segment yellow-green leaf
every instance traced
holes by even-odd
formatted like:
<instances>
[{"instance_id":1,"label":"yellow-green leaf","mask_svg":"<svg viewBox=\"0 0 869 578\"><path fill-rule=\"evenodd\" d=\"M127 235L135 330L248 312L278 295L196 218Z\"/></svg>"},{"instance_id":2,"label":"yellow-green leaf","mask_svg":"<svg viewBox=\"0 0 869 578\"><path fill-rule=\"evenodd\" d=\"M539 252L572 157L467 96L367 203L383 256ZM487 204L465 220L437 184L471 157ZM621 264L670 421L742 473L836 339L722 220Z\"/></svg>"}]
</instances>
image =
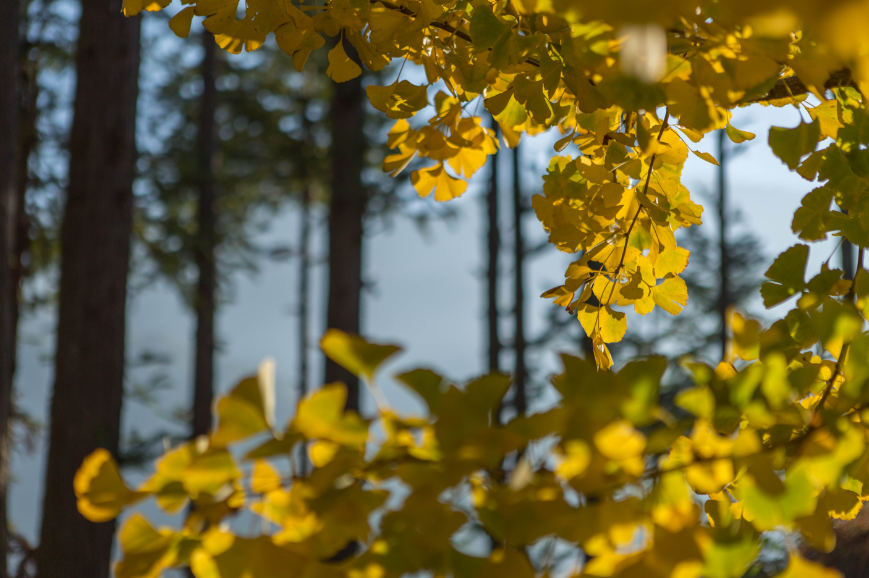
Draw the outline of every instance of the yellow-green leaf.
<instances>
[{"instance_id":1,"label":"yellow-green leaf","mask_svg":"<svg viewBox=\"0 0 869 578\"><path fill-rule=\"evenodd\" d=\"M127 487L120 475L117 464L109 452L102 448L98 448L85 458L75 475L73 485L77 499L77 506L79 511L84 517L93 522L104 522L115 518L122 510L126 506L137 501L147 494L140 492L134 492Z\"/></svg>"},{"instance_id":2,"label":"yellow-green leaf","mask_svg":"<svg viewBox=\"0 0 869 578\"><path fill-rule=\"evenodd\" d=\"M321 339L320 344L322 350L328 357L355 375L371 380L379 365L392 355L402 349L396 345L383 345L371 343L359 336L349 334L336 329L328 329Z\"/></svg>"},{"instance_id":3,"label":"yellow-green leaf","mask_svg":"<svg viewBox=\"0 0 869 578\"><path fill-rule=\"evenodd\" d=\"M345 82L361 75L361 67L348 56L343 46L343 42L339 41L334 48L329 51L328 55L329 65L326 72L327 76L336 82Z\"/></svg>"}]
</instances>

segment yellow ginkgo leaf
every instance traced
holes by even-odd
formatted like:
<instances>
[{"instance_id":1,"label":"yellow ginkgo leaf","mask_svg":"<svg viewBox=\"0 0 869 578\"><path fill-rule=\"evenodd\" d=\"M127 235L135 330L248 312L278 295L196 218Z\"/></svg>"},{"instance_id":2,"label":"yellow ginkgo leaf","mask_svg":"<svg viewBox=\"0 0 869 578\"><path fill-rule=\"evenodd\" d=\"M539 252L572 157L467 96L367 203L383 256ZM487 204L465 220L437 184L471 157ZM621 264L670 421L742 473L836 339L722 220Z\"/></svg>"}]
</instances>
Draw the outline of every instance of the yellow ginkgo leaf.
<instances>
[{"instance_id":1,"label":"yellow ginkgo leaf","mask_svg":"<svg viewBox=\"0 0 869 578\"><path fill-rule=\"evenodd\" d=\"M218 426L211 439L211 446L216 447L224 447L228 444L264 431L270 428L273 421L275 397L274 388L274 362L268 358L261 365L257 376L244 379L236 385L230 394L220 399L217 404Z\"/></svg>"},{"instance_id":2,"label":"yellow ginkgo leaf","mask_svg":"<svg viewBox=\"0 0 869 578\"><path fill-rule=\"evenodd\" d=\"M178 37L185 38L189 35L190 30L195 8L193 7L187 7L180 11L171 19L168 24L170 28Z\"/></svg>"},{"instance_id":3,"label":"yellow ginkgo leaf","mask_svg":"<svg viewBox=\"0 0 869 578\"><path fill-rule=\"evenodd\" d=\"M325 43L324 38L311 28L301 28L292 22L288 22L275 30L275 39L278 45L284 52L292 57L294 67L297 71L301 72L306 62L312 51L321 48Z\"/></svg>"},{"instance_id":4,"label":"yellow ginkgo leaf","mask_svg":"<svg viewBox=\"0 0 869 578\"><path fill-rule=\"evenodd\" d=\"M107 449L99 448L87 456L77 471L74 478L73 484L77 500L77 506L79 511L84 517L93 522L104 522L115 518L125 506L135 502L144 497L146 493L133 491L128 488L121 477L117 464Z\"/></svg>"},{"instance_id":5,"label":"yellow ginkgo leaf","mask_svg":"<svg viewBox=\"0 0 869 578\"><path fill-rule=\"evenodd\" d=\"M435 191L435 200L439 202L449 201L462 195L467 190L467 182L449 175L445 169L442 162L437 165L429 169L420 169L411 174L411 181L421 197L427 197L434 188Z\"/></svg>"},{"instance_id":6,"label":"yellow ginkgo leaf","mask_svg":"<svg viewBox=\"0 0 869 578\"><path fill-rule=\"evenodd\" d=\"M428 105L426 86L417 86L405 80L385 86L370 85L366 87L366 92L371 103L375 108L385 113L389 118L398 119L411 118L415 113Z\"/></svg>"},{"instance_id":7,"label":"yellow ginkgo leaf","mask_svg":"<svg viewBox=\"0 0 869 578\"><path fill-rule=\"evenodd\" d=\"M339 40L333 49L329 51L328 56L329 64L326 73L332 80L339 83L348 81L361 75L361 67L348 56L343 46L343 40Z\"/></svg>"},{"instance_id":8,"label":"yellow ginkgo leaf","mask_svg":"<svg viewBox=\"0 0 869 578\"><path fill-rule=\"evenodd\" d=\"M143 10L153 12L161 10L170 4L171 0L123 0L122 9L124 16L128 17L138 14Z\"/></svg>"},{"instance_id":9,"label":"yellow ginkgo leaf","mask_svg":"<svg viewBox=\"0 0 869 578\"><path fill-rule=\"evenodd\" d=\"M688 297L687 286L682 278L675 276L666 279L660 284L652 288L652 296L656 304L669 313L674 315L678 314L687 303Z\"/></svg>"},{"instance_id":10,"label":"yellow ginkgo leaf","mask_svg":"<svg viewBox=\"0 0 869 578\"><path fill-rule=\"evenodd\" d=\"M371 343L359 336L349 334L336 329L328 329L321 339L320 346L324 353L331 359L355 375L371 380L379 365L392 355L402 349L396 345L383 345Z\"/></svg>"},{"instance_id":11,"label":"yellow ginkgo leaf","mask_svg":"<svg viewBox=\"0 0 869 578\"><path fill-rule=\"evenodd\" d=\"M355 412L349 411L345 412L345 403L347 394L346 385L338 383L323 386L320 390L314 392L299 403L296 415L292 422L292 428L309 439L328 440L337 444L359 449L363 447L367 439L368 433L368 425Z\"/></svg>"}]
</instances>

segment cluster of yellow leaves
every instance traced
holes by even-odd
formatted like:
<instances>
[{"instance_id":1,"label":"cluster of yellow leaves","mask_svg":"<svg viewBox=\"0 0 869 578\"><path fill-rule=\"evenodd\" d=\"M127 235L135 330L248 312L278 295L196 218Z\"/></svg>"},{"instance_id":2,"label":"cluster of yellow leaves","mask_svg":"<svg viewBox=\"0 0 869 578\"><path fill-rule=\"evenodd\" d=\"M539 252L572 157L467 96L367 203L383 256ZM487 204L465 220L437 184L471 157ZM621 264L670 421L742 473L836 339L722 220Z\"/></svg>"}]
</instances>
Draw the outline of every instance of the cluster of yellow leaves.
<instances>
[{"instance_id":1,"label":"cluster of yellow leaves","mask_svg":"<svg viewBox=\"0 0 869 578\"><path fill-rule=\"evenodd\" d=\"M563 355L564 371L551 382L561 401L546 411L500 423L494 418L511 383L508 376L493 373L458 387L430 370L418 369L394 376L428 408L424 417L402 417L383 403L372 421L344 409L344 384L329 384L300 401L290 424L278 430L269 414L274 384L268 364L256 376L243 380L216 405L217 423L211 434L169 450L157 463L153 476L135 490L127 487L109 453L100 449L86 459L74 480L81 513L93 521L106 521L148 497L167 513L187 512L181 528L155 528L138 513L128 518L120 532L122 556L115 569L118 578L154 577L169 568L189 566L197 578L265 578L280 570L312 578L395 578L420 572L442 576L531 578L536 575L527 547L551 539L592 556L577 576L740 578L759 553L762 532L778 528L797 530L816 548L829 551L835 542L831 519L854 519L869 493L869 337L853 321L857 311L837 303L840 308L799 306L787 319L767 329L736 314L733 324L742 370L732 363L690 365L696 386L678 393L676 415L659 406L659 387L668 362L657 357L631 362L617 372L597 371L589 361ZM371 383L380 364L399 350L394 346L373 344L331 329L320 343L328 356ZM472 556L456 544L456 536L471 523L479 525L497 546L488 557ZM792 553L786 576L817 578L837 575ZM830 361L809 352L816 342L829 343L846 341L853 353ZM253 535L230 522L244 511L262 520ZM295 457L304 443L314 470L300 473ZM807 287L795 292L802 303L813 291ZM506 475L502 465L512 460L517 463Z\"/></svg>"},{"instance_id":2,"label":"cluster of yellow leaves","mask_svg":"<svg viewBox=\"0 0 869 578\"><path fill-rule=\"evenodd\" d=\"M813 121L793 130L773 130L769 143L792 169L823 137L834 136L843 123L846 142L862 142L868 132L856 89L869 90L869 44L863 32L869 24L869 0L833 0L829 2L671 1L659 5L628 0L596 3L574 0L330 0L323 5L279 0L248 0L244 18L237 21L235 0L182 0L188 5L171 20L170 27L180 36L188 35L193 15L206 17L203 23L221 46L232 52L257 49L271 32L299 71L312 51L330 44L327 75L339 83L358 77L364 67L380 72L395 58L415 64L425 73L421 85L397 78L391 85L365 88L372 106L397 121L389 135L389 146L397 150L384 160L384 170L395 176L418 157L435 163L414 169L410 179L420 195L446 202L465 193L468 180L499 147L493 133L477 115L480 102L497 121L507 146L516 147L522 135L557 129L564 137L554 146L559 153L573 143L580 155L553 158L542 194L535 197L534 206L553 243L564 251L582 254L566 275L565 284L545 294L575 313L594 342L598 366L606 368L612 363L606 344L620 340L626 329L624 306L644 315L657 306L676 315L689 297L679 276L689 257L675 242L676 229L700 223L702 209L692 201L679 176L689 151L714 164L713 156L691 148L709 131L723 128L735 143L755 136L729 125L730 109L759 101L780 105L801 102L808 91L823 99L826 88L840 85L836 102L827 101L812 111ZM869 245L869 226L860 215L826 211L834 196L831 187L823 187L809 195L793 226L807 239L816 239L835 229ZM835 180L861 179L862 155L839 143L803 161L800 173ZM848 181L838 202L842 209L854 212L861 186ZM165 0L146 5L142 0L126 0L125 14L162 8ZM429 106L429 88L434 93L434 114L427 124L415 124L411 118ZM657 111L666 106L665 119Z\"/></svg>"}]
</instances>

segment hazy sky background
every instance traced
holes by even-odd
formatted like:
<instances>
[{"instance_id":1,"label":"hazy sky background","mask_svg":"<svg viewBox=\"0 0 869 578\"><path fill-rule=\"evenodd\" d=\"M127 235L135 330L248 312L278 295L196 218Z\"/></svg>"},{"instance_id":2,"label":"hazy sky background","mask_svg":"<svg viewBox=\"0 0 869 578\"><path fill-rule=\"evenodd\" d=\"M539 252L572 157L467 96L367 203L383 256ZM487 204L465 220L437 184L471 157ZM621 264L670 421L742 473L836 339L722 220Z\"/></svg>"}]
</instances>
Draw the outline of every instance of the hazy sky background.
<instances>
[{"instance_id":1,"label":"hazy sky background","mask_svg":"<svg viewBox=\"0 0 869 578\"><path fill-rule=\"evenodd\" d=\"M416 366L428 366L460 382L485 370L485 231L483 198L488 169L483 169L463 197L451 202L458 218L449 222L436 222L424 236L410 219L398 216L370 228L364 251L364 277L373 287L364 297L362 327L370 340L401 344L406 352L387 364L380 382L388 398L404 412L418 409L416 401L389 381L388 376ZM260 361L269 355L277 360L278 420L286 420L297 398L297 319L292 313L296 306L297 262L290 260L282 263L264 262L258 275L236 274L232 280L232 300L219 311L217 327L221 346L217 360L217 390L227 391L238 379L255 371ZM729 174L731 207L741 213L739 225L759 238L768 265L775 256L798 241L790 229L791 218L804 194L813 188L773 156L766 142L770 125L796 127L801 113L793 107L778 109L757 105L734 112L733 125L757 134L756 140L741 146L749 150L731 161ZM128 312L128 360L147 350L169 355L171 362L165 369L172 388L159 393L160 415L136 402L124 402L124 431L148 435L166 428L180 434L178 424L160 417L187 405L192 377L193 318L171 286L158 281L130 298ZM50 365L55 319L52 311L44 311L23 321L16 384L20 406L42 423L46 423L53 373ZM37 454L14 454L10 512L14 527L33 543L38 535L45 443L40 443ZM527 323L530 336L540 334L550 302L538 297L545 290L560 283L570 257L551 248L530 260L527 269ZM540 189L540 178L553 153L551 134L523 142L522 179L527 194ZM688 159L683 180L695 201L707 206L715 185L715 168L693 155ZM277 215L262 242L297 245L299 216L291 205ZM311 341L315 344L324 329L326 270L321 264L313 272ZM505 163L503 214L505 252L503 264L503 310L508 312L512 288L509 259L511 222ZM809 275L830 255L836 244L829 242L812 245ZM313 253L320 260L326 256L324 215L320 213ZM323 362L322 356L311 350L311 384L320 384ZM543 240L546 236L533 214L528 214L525 226L531 238ZM532 361L552 372L559 368L554 351ZM132 382L145 383L149 371L133 370L127 378ZM699 144L700 150L716 153L714 134ZM636 315L629 313L629 330L637 326ZM510 328L505 320L502 333L509 339ZM758 298L752 312L764 312ZM363 400L363 409L371 410L370 398Z\"/></svg>"}]
</instances>

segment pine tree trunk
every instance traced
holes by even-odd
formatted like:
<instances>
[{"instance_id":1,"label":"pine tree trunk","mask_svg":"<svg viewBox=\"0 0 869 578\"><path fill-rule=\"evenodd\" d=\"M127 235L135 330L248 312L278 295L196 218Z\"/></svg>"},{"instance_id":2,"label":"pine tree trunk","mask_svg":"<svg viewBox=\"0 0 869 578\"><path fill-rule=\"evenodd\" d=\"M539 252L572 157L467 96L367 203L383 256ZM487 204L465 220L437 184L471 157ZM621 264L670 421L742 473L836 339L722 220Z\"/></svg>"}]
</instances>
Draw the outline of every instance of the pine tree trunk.
<instances>
[{"instance_id":1,"label":"pine tree trunk","mask_svg":"<svg viewBox=\"0 0 869 578\"><path fill-rule=\"evenodd\" d=\"M16 163L18 111L18 78L19 6L18 1L7 1L0 4L0 578L7 577L7 491L9 475L9 421L11 401L13 362L16 353L13 341L13 312L10 262L12 238L11 210L16 194L15 183L17 167Z\"/></svg>"},{"instance_id":2,"label":"pine tree trunk","mask_svg":"<svg viewBox=\"0 0 869 578\"><path fill-rule=\"evenodd\" d=\"M327 327L358 335L360 328L360 313L362 282L362 260L363 222L366 205L366 191L362 182L365 148L363 94L361 76L346 82L334 84L331 111L332 134L331 153L332 172L329 223L329 287L327 313ZM359 411L359 381L355 376L329 359L326 360L325 383L340 381L347 385L348 395L345 408L349 410ZM343 45L349 57L355 61L359 60L354 48L346 40Z\"/></svg>"},{"instance_id":3,"label":"pine tree trunk","mask_svg":"<svg viewBox=\"0 0 869 578\"><path fill-rule=\"evenodd\" d=\"M199 197L198 202L198 234L196 240L195 255L198 277L194 302L197 322L195 342L195 362L192 413L192 437L207 434L211 426L214 376L216 288L217 283L216 258L216 185L213 165L216 151L215 117L217 102L217 93L215 81L216 44L212 33L203 30L202 37L204 53L201 69L203 88L200 104L200 118L197 151Z\"/></svg>"},{"instance_id":4,"label":"pine tree trunk","mask_svg":"<svg viewBox=\"0 0 869 578\"><path fill-rule=\"evenodd\" d=\"M488 264L487 269L487 318L488 340L488 372L500 372L500 355L502 347L499 334L498 293L500 241L499 219L498 186L499 171L498 166L500 154L496 152L491 158L491 172L489 178L489 187L486 199L488 220L487 251ZM498 139L500 133L498 123L493 118L493 128Z\"/></svg>"},{"instance_id":5,"label":"pine tree trunk","mask_svg":"<svg viewBox=\"0 0 869 578\"><path fill-rule=\"evenodd\" d=\"M111 522L95 524L85 520L77 511L72 478L84 458L99 446L118 454L124 373L125 311L132 222L136 104L138 85L140 18L125 18L121 12L121 0L83 0L76 60L77 81L71 134L69 179L61 235L60 287L55 362L55 381L51 409L51 428L47 460L40 543L37 558L39 578L108 578L115 524Z\"/></svg>"},{"instance_id":6,"label":"pine tree trunk","mask_svg":"<svg viewBox=\"0 0 869 578\"><path fill-rule=\"evenodd\" d=\"M526 345L524 327L524 243L522 223L523 205L520 176L520 161L519 146L513 149L513 202L514 224L514 297L515 335L514 339L515 363L514 386L515 392L514 405L518 415L524 415L527 410L527 394L525 356Z\"/></svg>"},{"instance_id":7,"label":"pine tree trunk","mask_svg":"<svg viewBox=\"0 0 869 578\"><path fill-rule=\"evenodd\" d=\"M722 360L728 357L727 310L731 302L729 285L730 265L730 257L727 242L727 227L728 229L726 198L727 193L726 170L726 153L725 130L718 130L718 150L719 156L717 209L719 220L719 297L718 302L719 326L719 338Z\"/></svg>"}]
</instances>

